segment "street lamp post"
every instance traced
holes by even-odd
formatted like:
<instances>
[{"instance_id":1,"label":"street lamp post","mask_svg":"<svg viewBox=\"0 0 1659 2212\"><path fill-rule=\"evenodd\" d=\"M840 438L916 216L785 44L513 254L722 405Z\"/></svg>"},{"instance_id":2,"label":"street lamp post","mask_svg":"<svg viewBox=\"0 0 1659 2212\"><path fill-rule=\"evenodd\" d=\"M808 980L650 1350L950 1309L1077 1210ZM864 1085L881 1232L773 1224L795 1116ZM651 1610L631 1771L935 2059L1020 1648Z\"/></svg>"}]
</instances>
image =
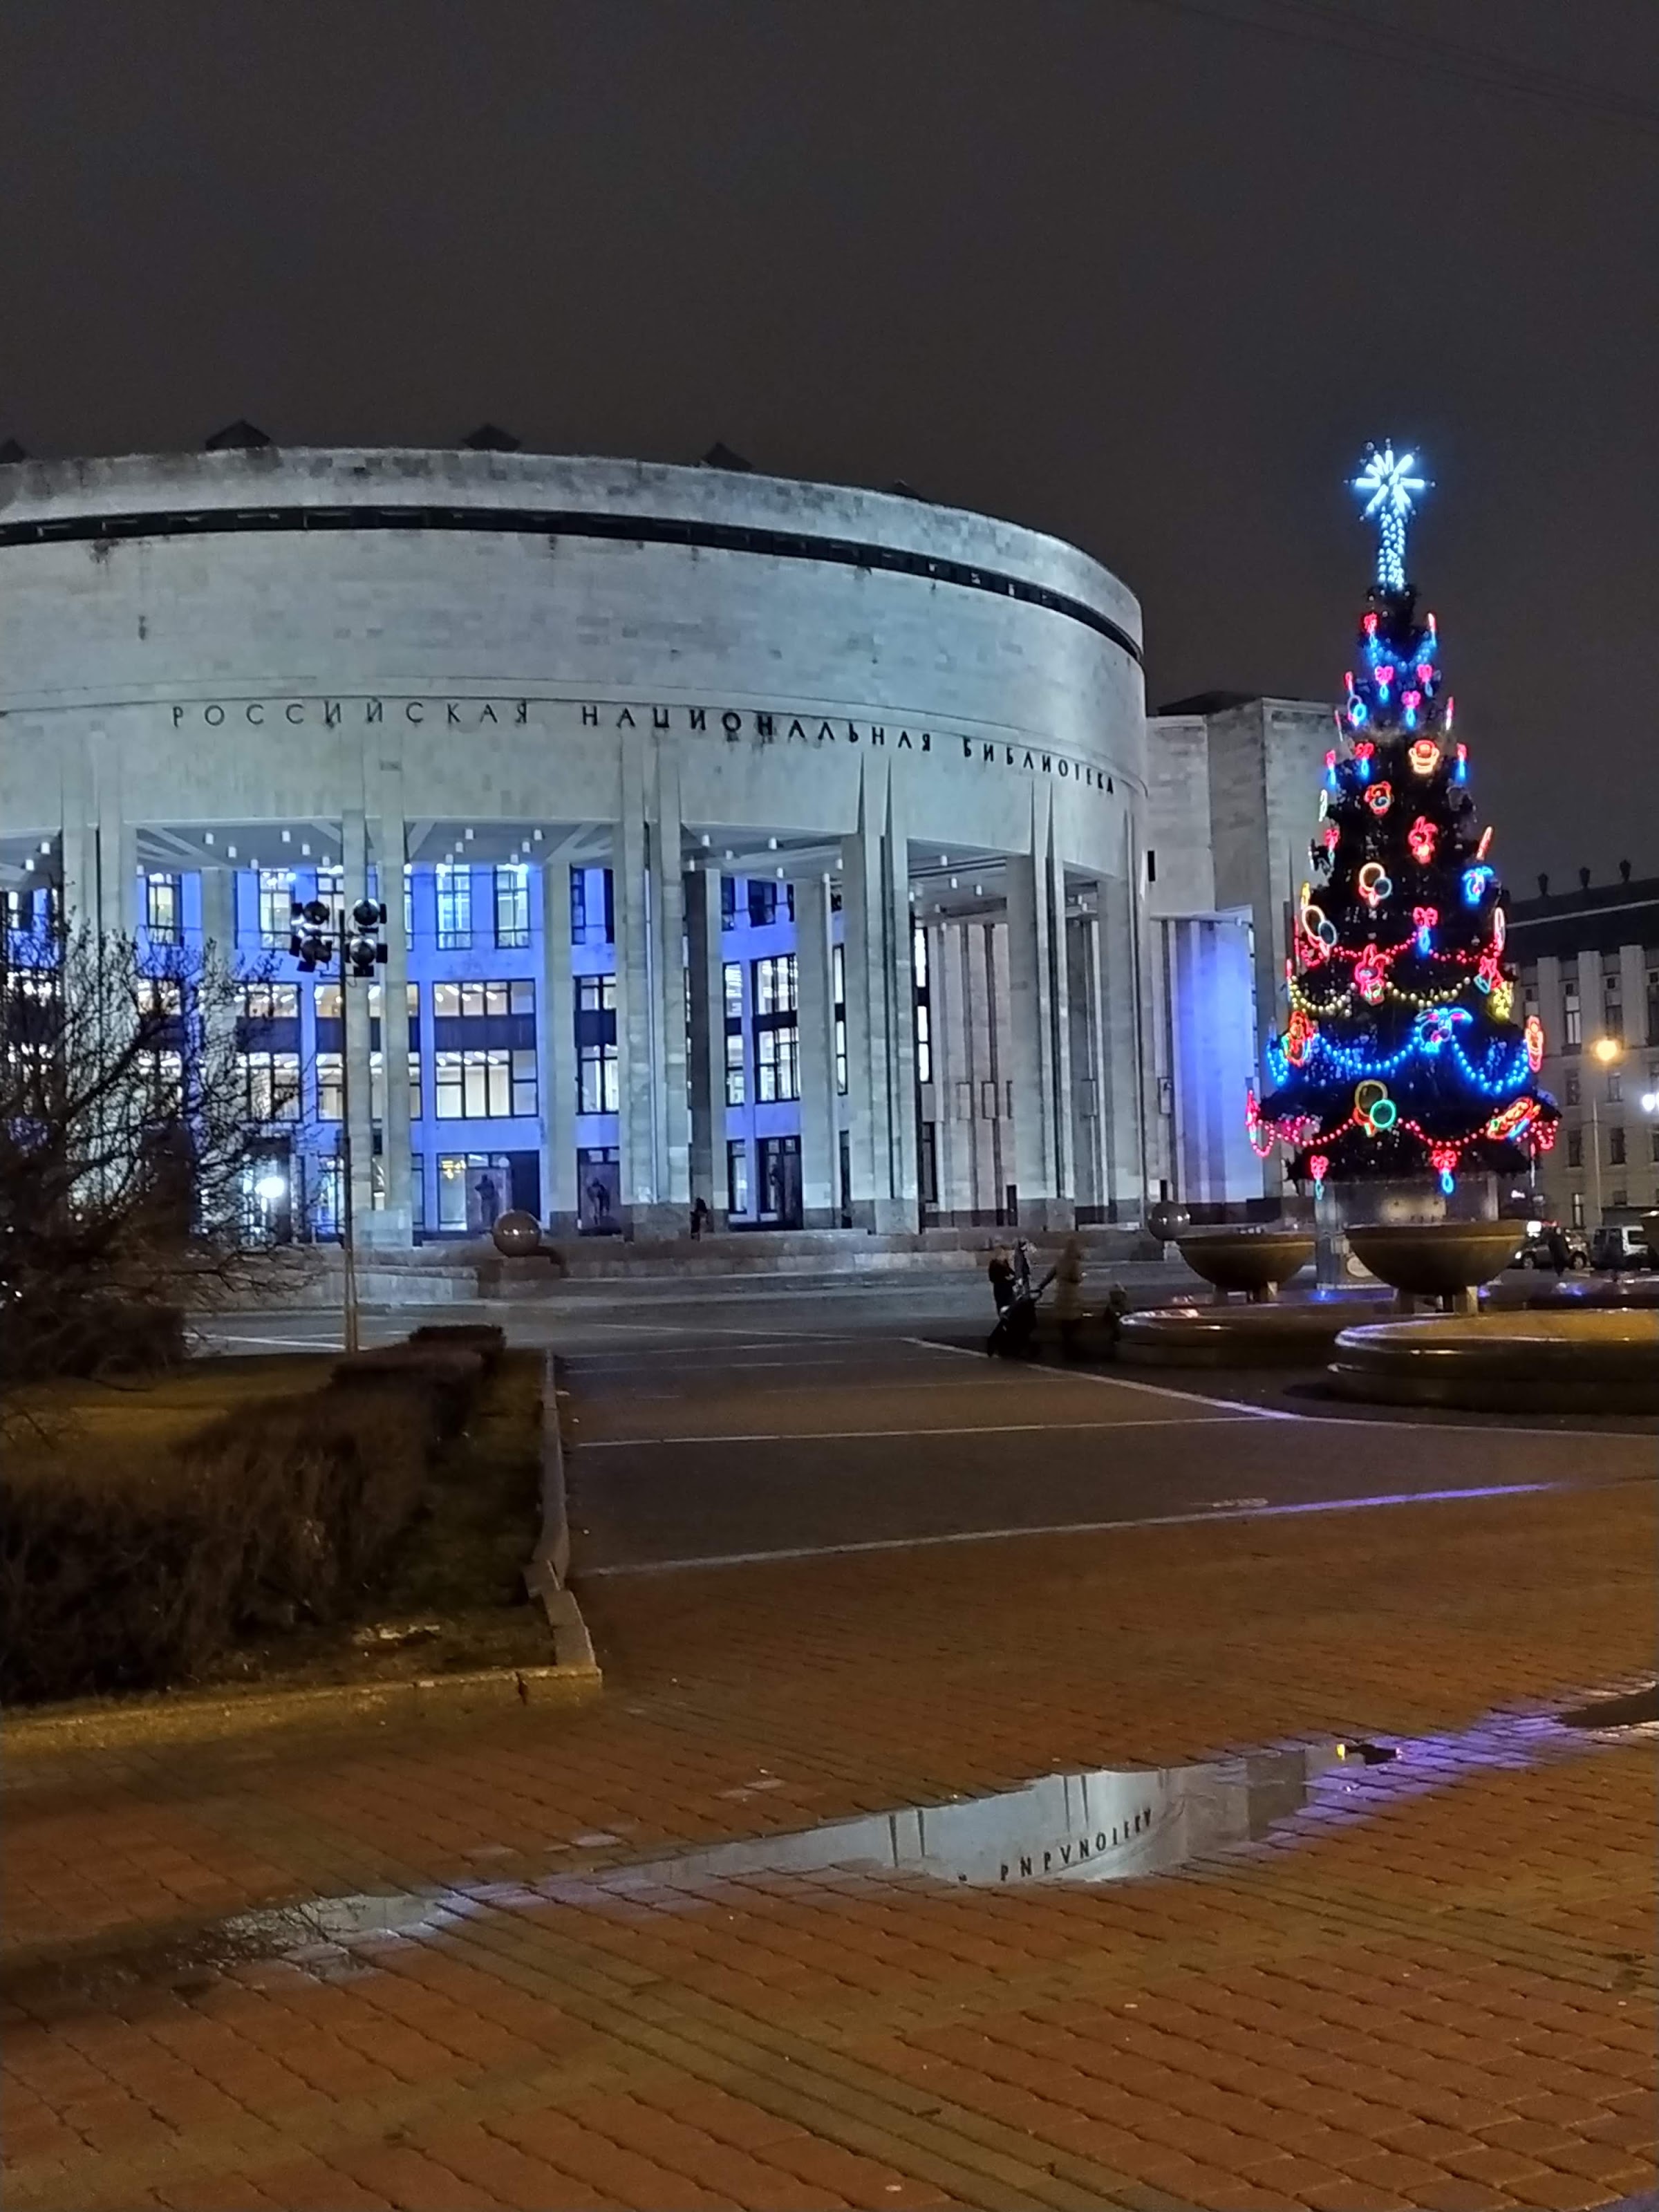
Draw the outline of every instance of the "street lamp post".
<instances>
[{"instance_id":1,"label":"street lamp post","mask_svg":"<svg viewBox=\"0 0 1659 2212\"><path fill-rule=\"evenodd\" d=\"M1599 1098L1593 1079L1590 1103L1590 1124L1592 1161L1592 1189L1595 1228L1601 1228L1603 1218L1603 1188L1600 1146ZM1622 1058L1624 1048L1620 1040L1610 1036L1603 1036L1595 1041L1590 1048L1593 1056L1603 1068L1610 1068Z\"/></svg>"},{"instance_id":2,"label":"street lamp post","mask_svg":"<svg viewBox=\"0 0 1659 2212\"><path fill-rule=\"evenodd\" d=\"M350 1055L346 1039L346 994L349 980L367 980L388 959L387 948L379 933L386 921L386 906L366 897L354 904L349 916L320 898L291 903L293 927L289 949L303 973L325 969L337 969L341 998L342 1208L343 1341L347 1355L357 1352L361 1343L356 1276L351 1139Z\"/></svg>"}]
</instances>

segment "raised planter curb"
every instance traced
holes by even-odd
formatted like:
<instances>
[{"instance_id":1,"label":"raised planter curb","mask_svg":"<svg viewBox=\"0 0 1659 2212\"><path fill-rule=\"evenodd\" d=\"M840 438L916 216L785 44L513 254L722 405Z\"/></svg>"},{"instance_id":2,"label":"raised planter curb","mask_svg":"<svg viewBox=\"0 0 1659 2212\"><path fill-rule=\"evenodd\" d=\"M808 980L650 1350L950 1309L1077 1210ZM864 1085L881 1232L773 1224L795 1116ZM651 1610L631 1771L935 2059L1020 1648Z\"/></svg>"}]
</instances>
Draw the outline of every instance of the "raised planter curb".
<instances>
[{"instance_id":1,"label":"raised planter curb","mask_svg":"<svg viewBox=\"0 0 1659 2212\"><path fill-rule=\"evenodd\" d=\"M500 1667L365 1684L337 1684L277 1691L214 1689L148 1694L117 1700L83 1702L75 1710L9 1707L3 1717L9 1759L61 1750L131 1748L212 1738L315 1721L430 1707L442 1693L466 1692L494 1703L574 1700L598 1686L598 1671L554 1664Z\"/></svg>"},{"instance_id":2,"label":"raised planter curb","mask_svg":"<svg viewBox=\"0 0 1659 2212\"><path fill-rule=\"evenodd\" d=\"M570 1553L566 1479L558 1404L556 1358L550 1350L544 1356L542 1395L541 1528L535 1550L523 1571L526 1586L532 1601L541 1604L552 1632L558 1672L597 1684L603 1680L590 1635L568 1580Z\"/></svg>"}]
</instances>

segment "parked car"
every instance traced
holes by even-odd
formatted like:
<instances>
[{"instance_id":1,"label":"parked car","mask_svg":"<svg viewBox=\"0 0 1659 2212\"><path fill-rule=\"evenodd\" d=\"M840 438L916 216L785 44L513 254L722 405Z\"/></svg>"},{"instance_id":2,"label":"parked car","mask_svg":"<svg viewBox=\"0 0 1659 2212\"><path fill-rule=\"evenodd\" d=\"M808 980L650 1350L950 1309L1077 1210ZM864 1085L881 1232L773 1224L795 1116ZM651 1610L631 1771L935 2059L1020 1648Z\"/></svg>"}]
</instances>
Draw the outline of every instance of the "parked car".
<instances>
[{"instance_id":1,"label":"parked car","mask_svg":"<svg viewBox=\"0 0 1659 2212\"><path fill-rule=\"evenodd\" d=\"M1612 1270L1652 1268L1656 1264L1655 1254L1649 1244L1645 1228L1638 1223L1604 1223L1595 1231L1590 1246L1590 1262L1596 1268Z\"/></svg>"},{"instance_id":2,"label":"parked car","mask_svg":"<svg viewBox=\"0 0 1659 2212\"><path fill-rule=\"evenodd\" d=\"M1558 1224L1533 1220L1528 1222L1526 1240L1513 1265L1538 1269L1555 1269L1558 1264L1557 1238L1565 1246L1565 1266L1570 1268L1584 1267L1589 1264L1589 1243L1581 1231L1563 1228Z\"/></svg>"}]
</instances>

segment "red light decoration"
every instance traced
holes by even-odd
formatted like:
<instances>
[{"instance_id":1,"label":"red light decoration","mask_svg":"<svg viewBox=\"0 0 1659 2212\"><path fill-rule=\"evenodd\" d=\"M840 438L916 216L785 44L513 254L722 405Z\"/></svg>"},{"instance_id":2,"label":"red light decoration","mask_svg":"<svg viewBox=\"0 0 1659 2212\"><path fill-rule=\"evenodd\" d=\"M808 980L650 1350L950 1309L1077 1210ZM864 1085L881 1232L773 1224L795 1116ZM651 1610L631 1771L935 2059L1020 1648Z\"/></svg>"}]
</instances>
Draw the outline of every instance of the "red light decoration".
<instances>
[{"instance_id":1,"label":"red light decoration","mask_svg":"<svg viewBox=\"0 0 1659 2212\"><path fill-rule=\"evenodd\" d=\"M1378 617L1375 611L1367 611L1363 619L1363 628L1368 636L1375 636L1378 627ZM1432 619L1431 616L1430 622L1432 629Z\"/></svg>"},{"instance_id":2,"label":"red light decoration","mask_svg":"<svg viewBox=\"0 0 1659 2212\"><path fill-rule=\"evenodd\" d=\"M1432 862L1437 837L1437 827L1425 817L1419 817L1407 832L1407 844L1413 858L1419 865L1426 866Z\"/></svg>"},{"instance_id":3,"label":"red light decoration","mask_svg":"<svg viewBox=\"0 0 1659 2212\"><path fill-rule=\"evenodd\" d=\"M1431 1163L1442 1175L1454 1172L1458 1164L1461 1155L1459 1147L1450 1144L1438 1144L1431 1150Z\"/></svg>"},{"instance_id":4,"label":"red light decoration","mask_svg":"<svg viewBox=\"0 0 1659 2212\"><path fill-rule=\"evenodd\" d=\"M1484 860L1490 848L1493 834L1492 827L1489 825L1483 831L1477 845L1475 857L1477 860Z\"/></svg>"},{"instance_id":5,"label":"red light decoration","mask_svg":"<svg viewBox=\"0 0 1659 2212\"><path fill-rule=\"evenodd\" d=\"M1523 1038L1529 1066L1534 1074L1539 1073L1545 1054L1545 1035L1540 1018L1534 1013L1527 1018L1523 1029Z\"/></svg>"},{"instance_id":6,"label":"red light decoration","mask_svg":"<svg viewBox=\"0 0 1659 2212\"><path fill-rule=\"evenodd\" d=\"M1322 1154L1316 1154L1310 1157L1307 1164L1310 1176L1316 1186L1322 1185L1328 1173L1330 1165L1328 1157ZM1370 617L1367 620L1374 622L1375 617Z\"/></svg>"},{"instance_id":7,"label":"red light decoration","mask_svg":"<svg viewBox=\"0 0 1659 2212\"><path fill-rule=\"evenodd\" d=\"M1317 1032L1316 1025L1304 1012L1298 1008L1292 1012L1285 1034L1285 1046L1287 1057L1292 1064L1301 1066Z\"/></svg>"},{"instance_id":8,"label":"red light decoration","mask_svg":"<svg viewBox=\"0 0 1659 2212\"><path fill-rule=\"evenodd\" d=\"M1387 812L1392 802L1393 795L1391 785L1385 781L1370 787L1366 793L1366 802L1373 812L1379 817Z\"/></svg>"},{"instance_id":9,"label":"red light decoration","mask_svg":"<svg viewBox=\"0 0 1659 2212\"><path fill-rule=\"evenodd\" d=\"M1419 682L1425 688L1431 684L1435 672L1432 663L1426 661L1418 663L1416 673Z\"/></svg>"}]
</instances>

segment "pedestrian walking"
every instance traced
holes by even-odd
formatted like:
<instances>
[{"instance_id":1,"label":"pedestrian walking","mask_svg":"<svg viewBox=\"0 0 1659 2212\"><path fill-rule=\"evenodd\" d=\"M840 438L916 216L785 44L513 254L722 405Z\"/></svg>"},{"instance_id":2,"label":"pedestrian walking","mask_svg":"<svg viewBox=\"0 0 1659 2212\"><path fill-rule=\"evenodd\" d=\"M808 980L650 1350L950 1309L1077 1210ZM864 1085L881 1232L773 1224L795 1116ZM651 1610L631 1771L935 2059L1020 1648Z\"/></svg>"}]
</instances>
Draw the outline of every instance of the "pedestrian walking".
<instances>
[{"instance_id":1,"label":"pedestrian walking","mask_svg":"<svg viewBox=\"0 0 1659 2212\"><path fill-rule=\"evenodd\" d=\"M1054 1305L1062 1358L1070 1363L1077 1358L1083 1314L1083 1251L1078 1237L1067 1236L1059 1257L1047 1280L1054 1284Z\"/></svg>"}]
</instances>

